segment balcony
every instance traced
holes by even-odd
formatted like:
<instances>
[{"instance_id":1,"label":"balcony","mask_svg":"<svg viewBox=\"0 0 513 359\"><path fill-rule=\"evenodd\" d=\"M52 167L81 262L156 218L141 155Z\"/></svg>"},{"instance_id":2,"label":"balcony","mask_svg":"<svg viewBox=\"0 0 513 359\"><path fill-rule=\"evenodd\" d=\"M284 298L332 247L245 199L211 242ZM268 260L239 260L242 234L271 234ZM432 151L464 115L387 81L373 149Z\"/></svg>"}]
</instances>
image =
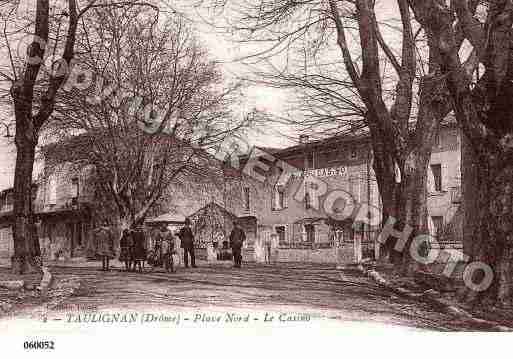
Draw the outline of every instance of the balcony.
<instances>
[{"instance_id":1,"label":"balcony","mask_svg":"<svg viewBox=\"0 0 513 359\"><path fill-rule=\"evenodd\" d=\"M461 187L457 186L458 187L450 187L449 190L451 199L451 203L456 204L462 203L461 202L462 200Z\"/></svg>"}]
</instances>

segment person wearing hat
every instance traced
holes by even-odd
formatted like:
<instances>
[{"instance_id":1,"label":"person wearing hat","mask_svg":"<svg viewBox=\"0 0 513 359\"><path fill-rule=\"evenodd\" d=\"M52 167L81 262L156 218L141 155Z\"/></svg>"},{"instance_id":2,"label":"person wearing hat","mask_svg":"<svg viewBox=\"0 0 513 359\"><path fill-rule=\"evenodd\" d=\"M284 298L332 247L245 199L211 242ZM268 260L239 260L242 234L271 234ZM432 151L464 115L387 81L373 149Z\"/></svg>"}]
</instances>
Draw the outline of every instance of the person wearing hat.
<instances>
[{"instance_id":1,"label":"person wearing hat","mask_svg":"<svg viewBox=\"0 0 513 359\"><path fill-rule=\"evenodd\" d=\"M122 236L120 240L120 250L119 261L125 263L125 268L127 272L130 271L133 259L133 255L132 251L133 247L132 238L132 232L128 229L123 229Z\"/></svg>"},{"instance_id":2,"label":"person wearing hat","mask_svg":"<svg viewBox=\"0 0 513 359\"><path fill-rule=\"evenodd\" d=\"M145 234L141 225L137 225L132 232L133 256L133 271L136 271L136 267L138 267L139 272L143 272L144 263L147 259L147 247Z\"/></svg>"},{"instance_id":3,"label":"person wearing hat","mask_svg":"<svg viewBox=\"0 0 513 359\"><path fill-rule=\"evenodd\" d=\"M234 226L229 238L230 246L232 249L233 258L234 262L234 268L241 268L242 260L242 250L243 242L245 241L246 237L244 232L237 221L234 221L233 226Z\"/></svg>"},{"instance_id":4,"label":"person wearing hat","mask_svg":"<svg viewBox=\"0 0 513 359\"><path fill-rule=\"evenodd\" d=\"M102 262L102 271L109 271L109 261L115 257L114 252L114 240L112 232L110 228L107 220L103 220L102 226L96 228L93 234L95 239L96 245L96 255L101 258Z\"/></svg>"},{"instance_id":5,"label":"person wearing hat","mask_svg":"<svg viewBox=\"0 0 513 359\"><path fill-rule=\"evenodd\" d=\"M178 236L181 241L181 246L184 250L184 264L187 269L188 267L188 260L190 255L191 261L191 267L196 268L194 248L194 237L190 225L191 223L189 218L186 218L184 224L186 225L179 231Z\"/></svg>"},{"instance_id":6,"label":"person wearing hat","mask_svg":"<svg viewBox=\"0 0 513 359\"><path fill-rule=\"evenodd\" d=\"M275 232L269 235L271 236L266 237L264 245L265 249L265 263L267 264L271 264L272 252L273 245L277 240L278 236Z\"/></svg>"}]
</instances>

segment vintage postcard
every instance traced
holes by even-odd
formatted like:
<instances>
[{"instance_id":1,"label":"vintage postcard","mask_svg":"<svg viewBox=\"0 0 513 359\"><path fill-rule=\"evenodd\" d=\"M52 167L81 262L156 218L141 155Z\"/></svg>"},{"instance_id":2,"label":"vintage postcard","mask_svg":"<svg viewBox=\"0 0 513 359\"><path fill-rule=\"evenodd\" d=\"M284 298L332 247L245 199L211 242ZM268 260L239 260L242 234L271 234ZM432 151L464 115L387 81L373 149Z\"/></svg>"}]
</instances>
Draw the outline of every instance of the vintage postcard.
<instances>
[{"instance_id":1,"label":"vintage postcard","mask_svg":"<svg viewBox=\"0 0 513 359\"><path fill-rule=\"evenodd\" d=\"M448 355L476 356L488 345L473 349L484 337L506 340L513 328L513 1L507 0L0 0L0 339L3 350L24 354L89 355L92 347L108 355L182 354L187 355L330 357L343 347L344 355L374 357L380 354L430 356L435 348ZM481 340L458 343L462 337L433 336L442 332L473 332Z\"/></svg>"}]
</instances>

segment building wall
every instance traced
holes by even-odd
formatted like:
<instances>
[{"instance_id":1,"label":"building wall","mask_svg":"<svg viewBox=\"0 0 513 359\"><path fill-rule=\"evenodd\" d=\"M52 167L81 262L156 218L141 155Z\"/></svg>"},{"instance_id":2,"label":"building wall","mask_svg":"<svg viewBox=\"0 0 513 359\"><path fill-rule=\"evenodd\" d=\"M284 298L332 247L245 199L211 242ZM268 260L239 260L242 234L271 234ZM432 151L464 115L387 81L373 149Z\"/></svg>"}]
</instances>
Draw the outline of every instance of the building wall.
<instances>
[{"instance_id":1,"label":"building wall","mask_svg":"<svg viewBox=\"0 0 513 359\"><path fill-rule=\"evenodd\" d=\"M279 170L271 169L267 174L265 182L261 182L244 175L238 178L230 178L226 193L227 209L238 215L252 215L257 218L259 227L259 236L263 237L276 231L276 227L285 226L285 242L279 247L281 259L295 261L333 261L335 257L334 250L315 248L316 244L320 245L327 244L334 246L333 229L321 220L315 223L316 238L312 247L297 248L300 243L305 241L304 227L296 222L313 218L327 218L328 214L322 204L326 196L320 197L321 205L319 209L307 209L304 202L297 199L304 198L301 189L304 184L302 178L296 178L290 182L285 191L285 209L273 209L273 192L279 176ZM310 149L308 144L277 152L272 155L302 170L311 167L318 169L343 166L346 170L344 175L339 175L324 177L313 176L313 182L322 181L327 187L327 193L336 190L341 190L350 194L356 203L367 203L381 209L381 202L372 166L368 140L360 139L355 143L348 142L332 143L324 147L315 144ZM428 173L428 213L430 217L435 216L443 217L444 227L444 236L438 240L455 242L461 240L463 211L458 202L460 183L460 166L461 160L459 131L455 127L447 126L442 128L438 142L433 149L430 164L441 164L442 191L435 191L433 174L430 167ZM244 190L246 186L250 191L250 209L245 208ZM343 210L344 204L335 202L334 208ZM348 249L346 259L354 259L354 254ZM431 234L435 235L434 223L430 220ZM374 237L376 233L363 236L364 241ZM312 167L310 153L314 152ZM364 243L365 250L370 253L372 248L366 248Z\"/></svg>"},{"instance_id":2,"label":"building wall","mask_svg":"<svg viewBox=\"0 0 513 359\"><path fill-rule=\"evenodd\" d=\"M44 219L40 223L38 232L42 251L44 257L51 260L68 259L72 257L81 257L86 256L87 249L92 239L91 231L93 226L91 218L83 218L71 215L74 210L86 206L93 205L95 200L94 167L75 164L70 162L66 162L55 166L45 168L40 183L35 203L36 212L40 214L57 214L52 219ZM57 215L63 211L69 211L62 215Z\"/></svg>"},{"instance_id":3,"label":"building wall","mask_svg":"<svg viewBox=\"0 0 513 359\"><path fill-rule=\"evenodd\" d=\"M435 216L443 217L444 227L441 241L450 242L461 241L463 228L463 206L460 207L461 197L461 139L459 131L455 128L446 128L441 131L439 145L433 148L433 152L431 156L430 165L437 164L441 164L442 174L442 191L435 191L433 174L430 167L428 170L428 178L427 185L428 197L427 201L428 209L428 214L431 218ZM431 234L435 236L435 230L432 220L430 223Z\"/></svg>"},{"instance_id":4,"label":"building wall","mask_svg":"<svg viewBox=\"0 0 513 359\"><path fill-rule=\"evenodd\" d=\"M90 167L77 166L70 163L64 163L50 168L46 167L38 180L38 184L34 200L34 212L43 219L36 223L42 257L47 260L64 259L76 256L83 256L91 239L90 230L92 225L88 219L72 216L75 201L79 205L92 203L94 198L94 169ZM11 221L3 224L0 230L0 258L10 258L13 254L13 241L11 225ZM2 201L3 205L0 209L0 214L12 211L12 201ZM78 198L76 194L76 184L78 184Z\"/></svg>"},{"instance_id":5,"label":"building wall","mask_svg":"<svg viewBox=\"0 0 513 359\"><path fill-rule=\"evenodd\" d=\"M74 186L74 179L78 180L78 192L77 202L82 203L93 203L95 194L94 181L94 166L89 166L85 167L66 162L50 169L45 168L39 185L35 203L35 212L50 212L58 210L67 209L72 207L72 201L76 196L76 190Z\"/></svg>"}]
</instances>

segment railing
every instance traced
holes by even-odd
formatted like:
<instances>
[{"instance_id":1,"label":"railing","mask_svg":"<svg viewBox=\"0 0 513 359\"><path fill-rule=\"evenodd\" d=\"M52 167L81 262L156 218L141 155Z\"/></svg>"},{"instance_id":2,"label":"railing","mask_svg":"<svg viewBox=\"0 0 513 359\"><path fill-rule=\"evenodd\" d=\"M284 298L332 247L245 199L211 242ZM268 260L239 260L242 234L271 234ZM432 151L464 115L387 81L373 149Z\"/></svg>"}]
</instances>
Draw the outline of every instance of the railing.
<instances>
[{"instance_id":1,"label":"railing","mask_svg":"<svg viewBox=\"0 0 513 359\"><path fill-rule=\"evenodd\" d=\"M328 242L316 242L318 243L310 242L302 242L297 241L293 242L283 242L279 243L279 248L284 249L329 249L334 247L334 243L332 241Z\"/></svg>"}]
</instances>

